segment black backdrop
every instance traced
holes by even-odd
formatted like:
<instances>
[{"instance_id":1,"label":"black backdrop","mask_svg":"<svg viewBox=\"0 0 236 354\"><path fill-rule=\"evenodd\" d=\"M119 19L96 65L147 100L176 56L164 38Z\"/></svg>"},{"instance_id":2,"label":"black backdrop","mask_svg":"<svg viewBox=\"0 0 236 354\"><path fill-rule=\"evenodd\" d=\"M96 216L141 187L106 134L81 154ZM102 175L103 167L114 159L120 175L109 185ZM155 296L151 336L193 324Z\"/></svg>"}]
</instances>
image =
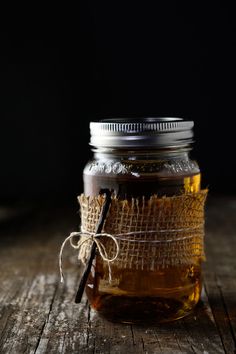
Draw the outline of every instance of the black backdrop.
<instances>
[{"instance_id":1,"label":"black backdrop","mask_svg":"<svg viewBox=\"0 0 236 354\"><path fill-rule=\"evenodd\" d=\"M11 11L1 13L7 20L0 33L0 74L0 118L1 125L0 138L1 160L0 185L0 199L66 196L75 197L82 189L82 169L89 155L89 121L96 118L113 117L158 116L162 115L183 117L195 120L196 143L193 155L199 161L203 174L203 183L210 186L211 193L236 193L235 144L236 140L234 124L235 116L235 63L236 21L232 6L226 1L201 4L196 2L168 1L158 6L148 2L113 2L83 1L79 9L66 7L24 9L13 19Z\"/></svg>"}]
</instances>

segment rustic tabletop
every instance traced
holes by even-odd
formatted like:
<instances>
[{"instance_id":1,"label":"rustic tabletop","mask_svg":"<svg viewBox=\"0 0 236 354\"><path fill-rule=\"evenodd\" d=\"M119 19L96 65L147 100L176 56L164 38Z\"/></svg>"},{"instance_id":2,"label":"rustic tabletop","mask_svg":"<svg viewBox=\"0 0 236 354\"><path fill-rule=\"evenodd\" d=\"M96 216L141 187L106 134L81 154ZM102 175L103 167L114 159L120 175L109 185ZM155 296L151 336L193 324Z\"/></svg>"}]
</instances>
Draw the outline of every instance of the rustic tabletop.
<instances>
[{"instance_id":1,"label":"rustic tabletop","mask_svg":"<svg viewBox=\"0 0 236 354\"><path fill-rule=\"evenodd\" d=\"M79 219L75 212L69 209L57 207L45 210L36 210L25 218L25 222L13 221L9 224L0 225L0 353L18 354L29 353L119 353L123 354L140 353L205 353L236 353L236 198L219 197L208 200L206 231L206 245L207 261L204 266L204 287L201 301L193 314L181 320L172 323L155 326L140 326L113 324L102 319L89 307L86 296L80 305L73 303L80 276L75 253L67 249L64 256L65 284L60 283L58 268L58 252L63 239L78 226Z\"/></svg>"}]
</instances>

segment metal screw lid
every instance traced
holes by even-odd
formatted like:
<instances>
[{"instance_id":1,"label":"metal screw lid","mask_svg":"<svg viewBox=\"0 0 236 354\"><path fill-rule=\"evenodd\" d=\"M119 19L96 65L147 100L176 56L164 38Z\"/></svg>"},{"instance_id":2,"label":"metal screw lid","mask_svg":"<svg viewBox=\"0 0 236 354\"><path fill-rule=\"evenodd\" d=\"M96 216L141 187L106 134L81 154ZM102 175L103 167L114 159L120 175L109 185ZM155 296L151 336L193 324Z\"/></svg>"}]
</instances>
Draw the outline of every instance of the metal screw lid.
<instances>
[{"instance_id":1,"label":"metal screw lid","mask_svg":"<svg viewBox=\"0 0 236 354\"><path fill-rule=\"evenodd\" d=\"M180 147L188 145L193 142L193 130L194 122L181 119L183 118L167 117L149 117L147 118L128 118L106 119L90 123L90 128L91 136L90 145L99 148L156 148Z\"/></svg>"}]
</instances>

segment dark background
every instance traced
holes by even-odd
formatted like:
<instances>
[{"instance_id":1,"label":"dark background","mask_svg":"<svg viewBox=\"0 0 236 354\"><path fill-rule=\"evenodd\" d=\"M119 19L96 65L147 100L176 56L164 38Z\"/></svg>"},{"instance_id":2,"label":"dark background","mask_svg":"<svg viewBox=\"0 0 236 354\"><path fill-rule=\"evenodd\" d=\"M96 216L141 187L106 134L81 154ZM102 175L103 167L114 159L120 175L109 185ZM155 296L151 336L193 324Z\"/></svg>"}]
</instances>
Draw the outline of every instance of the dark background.
<instances>
[{"instance_id":1,"label":"dark background","mask_svg":"<svg viewBox=\"0 0 236 354\"><path fill-rule=\"evenodd\" d=\"M196 142L193 155L198 160L203 173L203 185L208 185L212 194L226 193L231 194L236 193L235 144L236 140L234 123L235 117L235 99L236 57L235 52L236 32L235 11L227 1L200 4L196 2L167 1L157 6L149 2L101 2L84 1L79 8L66 7L23 9L14 19L10 11L0 14L7 19L0 32L0 101L0 147L1 151L0 200L37 200L51 197L74 198L82 191L82 169L89 156L89 121L103 117L168 116L179 116L195 121Z\"/></svg>"}]
</instances>

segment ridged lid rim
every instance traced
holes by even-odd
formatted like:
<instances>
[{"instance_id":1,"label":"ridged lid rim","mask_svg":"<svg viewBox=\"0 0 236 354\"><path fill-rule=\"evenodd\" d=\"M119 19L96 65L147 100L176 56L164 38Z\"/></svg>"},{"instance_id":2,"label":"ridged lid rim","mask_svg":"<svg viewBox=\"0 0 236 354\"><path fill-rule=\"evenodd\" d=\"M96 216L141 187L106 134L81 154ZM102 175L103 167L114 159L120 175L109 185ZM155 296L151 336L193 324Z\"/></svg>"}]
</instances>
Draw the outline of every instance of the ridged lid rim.
<instances>
[{"instance_id":1,"label":"ridged lid rim","mask_svg":"<svg viewBox=\"0 0 236 354\"><path fill-rule=\"evenodd\" d=\"M175 145L186 145L192 143L194 122L180 118L170 117L148 117L146 118L118 118L106 119L95 122L96 121L91 122L90 125L91 138L90 145L97 147L133 147L135 148L152 146L157 147L167 147Z\"/></svg>"},{"instance_id":2,"label":"ridged lid rim","mask_svg":"<svg viewBox=\"0 0 236 354\"><path fill-rule=\"evenodd\" d=\"M194 125L194 121L187 121L180 119L182 118L177 118L165 117L166 120L159 120L155 121L151 120L146 120L142 122L137 120L132 122L132 121L129 122L122 119L119 121L115 119L112 121L114 119L103 120L96 122L90 122L90 129L92 133L96 133L95 130L99 130L110 132L124 132L122 133L139 132L170 132L182 130L187 130L192 129Z\"/></svg>"}]
</instances>

